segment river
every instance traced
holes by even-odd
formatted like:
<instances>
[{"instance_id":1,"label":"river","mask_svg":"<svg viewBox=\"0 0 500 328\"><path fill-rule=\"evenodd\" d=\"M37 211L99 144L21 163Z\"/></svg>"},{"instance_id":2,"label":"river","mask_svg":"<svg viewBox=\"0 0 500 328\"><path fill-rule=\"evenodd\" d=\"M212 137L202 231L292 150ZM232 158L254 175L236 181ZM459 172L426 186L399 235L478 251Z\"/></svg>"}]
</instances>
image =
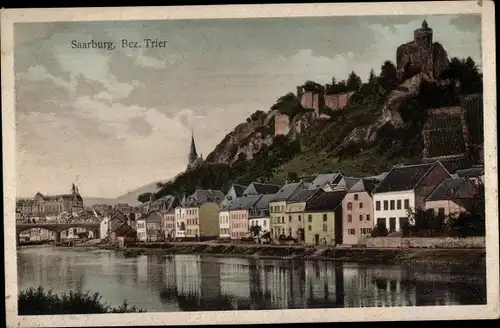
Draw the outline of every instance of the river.
<instances>
[{"instance_id":1,"label":"river","mask_svg":"<svg viewBox=\"0 0 500 328\"><path fill-rule=\"evenodd\" d=\"M230 310L359 307L373 307L486 304L486 269L454 268L444 272L428 266L370 265L329 261L316 261L262 260L243 258L218 257L203 255L145 255L126 257L121 253L105 250L92 250L46 247L27 247L18 250L18 281L20 290L41 285L58 293L71 290L97 292L111 305L118 306L126 299L129 304L152 312Z\"/></svg>"}]
</instances>

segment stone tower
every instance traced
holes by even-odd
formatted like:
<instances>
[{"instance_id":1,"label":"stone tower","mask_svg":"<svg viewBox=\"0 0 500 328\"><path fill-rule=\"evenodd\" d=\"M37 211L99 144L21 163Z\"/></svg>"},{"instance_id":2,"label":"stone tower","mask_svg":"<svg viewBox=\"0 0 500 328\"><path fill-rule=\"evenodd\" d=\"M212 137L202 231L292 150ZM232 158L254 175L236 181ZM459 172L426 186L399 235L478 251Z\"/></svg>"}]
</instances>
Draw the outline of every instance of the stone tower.
<instances>
[{"instance_id":1,"label":"stone tower","mask_svg":"<svg viewBox=\"0 0 500 328\"><path fill-rule=\"evenodd\" d=\"M414 40L405 44L401 45L397 48L396 57L398 76L400 80L405 80L414 76L422 73L427 80L432 81L438 78L441 72L445 70L449 63L446 50L439 42L433 42L433 30L429 27L427 22L424 19L420 28L414 30Z\"/></svg>"}]
</instances>

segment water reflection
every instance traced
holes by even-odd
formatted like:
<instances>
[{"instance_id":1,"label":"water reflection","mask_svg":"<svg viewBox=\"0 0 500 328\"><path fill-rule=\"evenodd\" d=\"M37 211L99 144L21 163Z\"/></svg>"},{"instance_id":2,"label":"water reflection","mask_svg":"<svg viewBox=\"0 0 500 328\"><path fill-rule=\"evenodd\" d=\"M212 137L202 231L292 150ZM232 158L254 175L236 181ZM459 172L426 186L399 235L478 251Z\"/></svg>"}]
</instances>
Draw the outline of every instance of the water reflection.
<instances>
[{"instance_id":1,"label":"water reflection","mask_svg":"<svg viewBox=\"0 0 500 328\"><path fill-rule=\"evenodd\" d=\"M97 291L114 306L119 305L123 300L149 311L247 310L254 309L332 308L349 307L379 307L468 304L485 304L486 292L485 269L475 273L455 271L443 272L423 267L368 265L321 261L287 261L213 257L194 255L179 255L171 256L149 255L127 258L120 254L107 251L79 251L44 247L25 249L18 252L19 285L21 289L41 285L59 292L71 289L82 291Z\"/></svg>"}]
</instances>

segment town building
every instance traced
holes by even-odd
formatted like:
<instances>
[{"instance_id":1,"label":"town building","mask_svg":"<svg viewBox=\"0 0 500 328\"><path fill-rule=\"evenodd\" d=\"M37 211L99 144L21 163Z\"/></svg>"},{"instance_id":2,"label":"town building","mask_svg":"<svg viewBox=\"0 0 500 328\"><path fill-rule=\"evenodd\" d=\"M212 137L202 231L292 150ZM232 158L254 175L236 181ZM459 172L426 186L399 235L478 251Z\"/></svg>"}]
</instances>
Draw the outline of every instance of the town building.
<instances>
[{"instance_id":1,"label":"town building","mask_svg":"<svg viewBox=\"0 0 500 328\"><path fill-rule=\"evenodd\" d=\"M344 176L340 173L336 172L337 173L330 173L318 174L310 184L310 189L322 188L326 191L332 191L332 188L337 185L342 178Z\"/></svg>"},{"instance_id":2,"label":"town building","mask_svg":"<svg viewBox=\"0 0 500 328\"><path fill-rule=\"evenodd\" d=\"M476 167L472 167L467 169L457 170L454 174L459 178L465 178L469 179L475 183L476 185L483 184L484 184L484 166L478 166Z\"/></svg>"},{"instance_id":3,"label":"town building","mask_svg":"<svg viewBox=\"0 0 500 328\"><path fill-rule=\"evenodd\" d=\"M342 201L343 215L343 244L347 244L351 245L363 243L367 237L371 235L374 225L374 220L372 191L380 181L379 180L362 178L358 180L358 182L351 187Z\"/></svg>"},{"instance_id":4,"label":"town building","mask_svg":"<svg viewBox=\"0 0 500 328\"><path fill-rule=\"evenodd\" d=\"M276 192L275 198L274 196L269 203L270 216L271 230L271 237L276 239L286 237L292 235L291 227L289 227L289 222L285 219L286 213L286 201L295 191L300 190L304 190L308 187L305 183L301 182L296 182L292 183L285 184L280 190Z\"/></svg>"},{"instance_id":5,"label":"town building","mask_svg":"<svg viewBox=\"0 0 500 328\"><path fill-rule=\"evenodd\" d=\"M269 203L275 196L274 194L270 194L266 195L262 195L256 203L250 208L249 213L249 229L252 229L253 226L260 226L260 231L259 236L262 236L270 231Z\"/></svg>"},{"instance_id":6,"label":"town building","mask_svg":"<svg viewBox=\"0 0 500 328\"><path fill-rule=\"evenodd\" d=\"M233 201L238 198L242 196L248 186L241 185L237 184L233 184L227 193L222 201L219 205L219 238L230 238L230 208Z\"/></svg>"},{"instance_id":7,"label":"town building","mask_svg":"<svg viewBox=\"0 0 500 328\"><path fill-rule=\"evenodd\" d=\"M303 213L306 207L307 202L311 202L313 201L324 193L324 190L320 188L314 189L306 189L298 188L292 194L286 201L286 210L285 208L286 215L288 234L289 235L298 242L301 243L304 241L304 224L305 218Z\"/></svg>"},{"instance_id":8,"label":"town building","mask_svg":"<svg viewBox=\"0 0 500 328\"><path fill-rule=\"evenodd\" d=\"M281 187L279 185L273 184L266 184L264 183L252 182L246 189L243 194L244 196L255 195L260 195L275 194L279 191Z\"/></svg>"},{"instance_id":9,"label":"town building","mask_svg":"<svg viewBox=\"0 0 500 328\"><path fill-rule=\"evenodd\" d=\"M184 212L184 218L185 230L184 237L189 238L216 239L219 235L219 205L224 198L224 193L219 190L197 190L191 195L184 198L180 205Z\"/></svg>"},{"instance_id":10,"label":"town building","mask_svg":"<svg viewBox=\"0 0 500 328\"><path fill-rule=\"evenodd\" d=\"M112 220L112 223L109 229L109 241L110 245L117 247L123 248L127 245L135 243L137 239L137 231L133 229L125 222L120 221L115 219L116 220Z\"/></svg>"},{"instance_id":11,"label":"town building","mask_svg":"<svg viewBox=\"0 0 500 328\"><path fill-rule=\"evenodd\" d=\"M19 217L26 218L33 217L41 217L55 215L65 212L74 213L84 208L83 200L80 194L77 186L74 183L70 194L54 195L55 196L44 195L38 192L33 199L18 199L16 202L16 213L19 213Z\"/></svg>"},{"instance_id":12,"label":"town building","mask_svg":"<svg viewBox=\"0 0 500 328\"><path fill-rule=\"evenodd\" d=\"M386 228L390 233L395 232L400 232L404 224L415 224L411 219L409 211L414 211L418 208L425 209L425 199L442 181L451 177L449 173L441 163L438 161L434 163L420 164L404 166L396 166L391 169L387 175L373 190L374 216L376 225L378 224Z\"/></svg>"},{"instance_id":13,"label":"town building","mask_svg":"<svg viewBox=\"0 0 500 328\"><path fill-rule=\"evenodd\" d=\"M249 236L249 211L258 201L263 195L245 195L240 197L233 201L231 205L229 210L230 216L230 239L241 239Z\"/></svg>"},{"instance_id":14,"label":"town building","mask_svg":"<svg viewBox=\"0 0 500 328\"><path fill-rule=\"evenodd\" d=\"M146 226L146 241L151 242L164 241L164 235L162 229L162 216L157 212L152 212L144 218L144 219Z\"/></svg>"},{"instance_id":15,"label":"town building","mask_svg":"<svg viewBox=\"0 0 500 328\"><path fill-rule=\"evenodd\" d=\"M347 191L355 185L360 179L361 178L351 177L345 177L344 175L336 185L331 185L330 183L329 188L330 186L331 190L326 189L324 190L331 191Z\"/></svg>"},{"instance_id":16,"label":"town building","mask_svg":"<svg viewBox=\"0 0 500 328\"><path fill-rule=\"evenodd\" d=\"M100 221L100 234L99 238L102 240L106 239L109 235L110 233L110 229L112 225L117 226L118 223L125 223L129 222L127 216L118 209L114 208L111 212L104 216Z\"/></svg>"},{"instance_id":17,"label":"town building","mask_svg":"<svg viewBox=\"0 0 500 328\"><path fill-rule=\"evenodd\" d=\"M307 203L304 212L304 218L306 218L305 238L304 243L310 245L333 245L342 244L342 220L343 214L342 205L342 201L346 194L346 191L336 191L332 192L325 192L311 202Z\"/></svg>"},{"instance_id":18,"label":"town building","mask_svg":"<svg viewBox=\"0 0 500 328\"><path fill-rule=\"evenodd\" d=\"M143 242L147 241L147 237L146 222L146 216L141 216L140 218L136 219L137 235L137 239L138 241Z\"/></svg>"},{"instance_id":19,"label":"town building","mask_svg":"<svg viewBox=\"0 0 500 328\"><path fill-rule=\"evenodd\" d=\"M472 203L478 201L478 190L473 181L467 178L450 178L442 181L437 187L426 199L426 209L430 209L434 210L435 214L440 214L446 216L455 213L465 212Z\"/></svg>"},{"instance_id":20,"label":"town building","mask_svg":"<svg viewBox=\"0 0 500 328\"><path fill-rule=\"evenodd\" d=\"M169 241L175 239L175 211L176 210L172 209L168 211L162 211L160 212L162 224L162 228L164 235L164 239Z\"/></svg>"}]
</instances>

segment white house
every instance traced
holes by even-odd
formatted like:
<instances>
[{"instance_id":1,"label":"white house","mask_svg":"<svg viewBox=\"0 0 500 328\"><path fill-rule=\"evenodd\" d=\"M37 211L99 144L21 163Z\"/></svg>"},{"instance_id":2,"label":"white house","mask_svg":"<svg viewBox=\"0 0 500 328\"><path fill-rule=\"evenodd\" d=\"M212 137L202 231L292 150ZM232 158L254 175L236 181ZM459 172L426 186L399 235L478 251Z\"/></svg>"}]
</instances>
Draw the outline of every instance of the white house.
<instances>
[{"instance_id":1,"label":"white house","mask_svg":"<svg viewBox=\"0 0 500 328\"><path fill-rule=\"evenodd\" d=\"M390 232L399 232L404 223L414 224L410 219L408 215L408 209L414 210L418 208L425 209L425 199L443 180L451 177L449 173L439 161L434 163L422 164L403 166L396 166L392 168L384 179L373 189L374 224L379 224L384 226Z\"/></svg>"},{"instance_id":2,"label":"white house","mask_svg":"<svg viewBox=\"0 0 500 328\"><path fill-rule=\"evenodd\" d=\"M229 221L230 213L229 207L221 207L219 211L219 237L222 238L230 238L230 233L229 229L230 225Z\"/></svg>"},{"instance_id":3,"label":"white house","mask_svg":"<svg viewBox=\"0 0 500 328\"><path fill-rule=\"evenodd\" d=\"M175 238L185 238L186 236L186 210L188 209L181 207L183 206L179 206L174 209L175 216ZM184 204L184 199L183 202Z\"/></svg>"},{"instance_id":4,"label":"white house","mask_svg":"<svg viewBox=\"0 0 500 328\"><path fill-rule=\"evenodd\" d=\"M146 241L147 239L146 219L146 216L144 216L136 220L137 233L137 237L138 241Z\"/></svg>"},{"instance_id":5,"label":"white house","mask_svg":"<svg viewBox=\"0 0 500 328\"><path fill-rule=\"evenodd\" d=\"M108 215L107 215L105 216L104 216L100 223L100 239L103 240L107 237L108 233L109 225L109 221L110 219Z\"/></svg>"},{"instance_id":6,"label":"white house","mask_svg":"<svg viewBox=\"0 0 500 328\"><path fill-rule=\"evenodd\" d=\"M250 208L249 213L249 223L248 225L250 229L253 226L260 226L260 234L262 235L270 231L269 202L277 195L273 194L266 195L262 195L258 201Z\"/></svg>"}]
</instances>

